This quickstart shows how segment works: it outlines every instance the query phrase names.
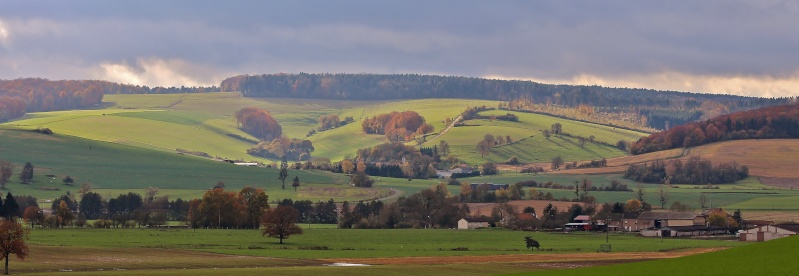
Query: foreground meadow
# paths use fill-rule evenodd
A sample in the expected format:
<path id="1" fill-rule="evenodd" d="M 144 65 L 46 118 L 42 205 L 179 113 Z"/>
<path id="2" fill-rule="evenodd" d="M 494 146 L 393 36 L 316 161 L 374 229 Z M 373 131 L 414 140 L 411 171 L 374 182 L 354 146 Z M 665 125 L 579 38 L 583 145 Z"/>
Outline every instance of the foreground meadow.
<path id="1" fill-rule="evenodd" d="M 248 274 L 275 272 L 283 274 L 323 273 L 360 275 L 388 272 L 392 275 L 422 271 L 429 275 L 462 270 L 469 275 L 481 275 L 553 269 L 545 266 L 528 264 L 589 260 L 597 265 L 646 259 L 671 257 L 742 245 L 738 242 L 723 240 L 670 239 L 661 240 L 621 234 L 611 234 L 609 238 L 614 253 L 597 253 L 600 244 L 605 244 L 605 235 L 598 233 L 554 233 L 509 231 L 500 229 L 466 230 L 436 229 L 363 230 L 351 229 L 336 229 L 329 225 L 302 225 L 306 233 L 287 239 L 285 244 L 278 244 L 277 240 L 263 237 L 258 230 L 200 229 L 161 230 L 153 229 L 31 229 L 30 236 L 31 254 L 25 262 L 12 259 L 11 266 L 13 272 L 45 273 L 58 271 L 89 272 L 104 274 L 201 274 L 225 271 Z M 530 234 L 541 242 L 542 250 L 532 252 L 525 249 L 523 237 Z M 374 266 L 345 268 L 325 266 L 337 262 L 369 264 Z M 494 269 L 488 269 L 476 263 L 490 263 Z M 476 264 L 463 266 L 457 265 L 464 262 Z"/>

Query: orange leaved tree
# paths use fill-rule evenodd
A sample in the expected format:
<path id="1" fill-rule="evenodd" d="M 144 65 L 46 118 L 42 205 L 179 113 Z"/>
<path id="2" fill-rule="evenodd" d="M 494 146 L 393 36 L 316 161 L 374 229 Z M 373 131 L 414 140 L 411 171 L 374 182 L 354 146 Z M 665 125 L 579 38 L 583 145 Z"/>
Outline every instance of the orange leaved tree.
<path id="1" fill-rule="evenodd" d="M 269 237 L 279 238 L 281 245 L 284 239 L 288 239 L 291 235 L 303 233 L 302 229 L 296 224 L 298 215 L 298 211 L 291 206 L 285 205 L 280 205 L 275 208 L 267 210 L 262 220 L 264 227 L 262 234 Z"/>
<path id="2" fill-rule="evenodd" d="M 11 254 L 15 254 L 19 259 L 23 259 L 28 256 L 28 247 L 24 240 L 28 237 L 28 233 L 20 224 L 13 220 L 8 220 L 4 219 L 0 221 L 0 257 L 5 259 L 5 267 L 4 274 L 8 275 L 8 265 Z"/>

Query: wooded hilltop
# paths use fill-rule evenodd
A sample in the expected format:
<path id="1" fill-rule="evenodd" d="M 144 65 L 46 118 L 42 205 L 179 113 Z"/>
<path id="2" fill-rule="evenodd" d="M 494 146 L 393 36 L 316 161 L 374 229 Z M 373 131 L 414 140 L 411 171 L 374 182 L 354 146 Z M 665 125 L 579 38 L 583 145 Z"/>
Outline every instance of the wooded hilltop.
<path id="1" fill-rule="evenodd" d="M 288 74 L 241 75 L 229 78 L 221 82 L 220 89 L 224 91 L 240 91 L 246 97 L 277 97 L 360 100 L 384 100 L 430 98 L 467 98 L 509 101 L 524 98 L 540 103 L 573 107 L 581 105 L 588 105 L 601 112 L 633 112 L 646 116 L 648 120 L 647 125 L 657 129 L 667 129 L 669 125 L 673 126 L 699 120 L 705 112 L 716 113 L 710 117 L 733 112 L 789 103 L 794 98 L 761 98 L 727 95 L 681 92 L 634 88 L 613 88 L 597 86 L 564 85 L 544 84 L 530 81 L 486 79 L 482 78 L 407 74 L 301 74 Z"/>

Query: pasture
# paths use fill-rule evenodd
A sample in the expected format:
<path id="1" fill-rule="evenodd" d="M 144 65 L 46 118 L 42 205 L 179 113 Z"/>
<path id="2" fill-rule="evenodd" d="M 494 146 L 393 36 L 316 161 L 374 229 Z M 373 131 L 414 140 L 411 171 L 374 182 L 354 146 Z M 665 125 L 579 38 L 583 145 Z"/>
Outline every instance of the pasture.
<path id="1" fill-rule="evenodd" d="M 247 185 L 265 189 L 272 199 L 288 198 L 318 200 L 326 200 L 332 197 L 338 201 L 377 197 L 388 194 L 388 189 L 373 189 L 350 187 L 345 176 L 322 171 L 290 170 L 289 177 L 298 176 L 302 184 L 300 190 L 295 193 L 288 182 L 286 190 L 281 189 L 276 168 L 245 167 L 188 155 L 155 151 L 120 144 L 89 140 L 57 134 L 46 135 L 26 130 L 4 127 L 0 131 L 0 159 L 7 160 L 15 164 L 15 177 L 21 171 L 25 162 L 31 162 L 36 169 L 33 184 L 20 184 L 14 176 L 7 185 L 7 191 L 17 195 L 32 195 L 41 199 L 58 197 L 68 191 L 76 192 L 82 183 L 89 183 L 102 195 L 115 195 L 129 191 L 142 192 L 148 185 L 160 188 L 160 195 L 168 195 L 173 198 L 197 198 L 220 181 L 226 182 L 226 189 L 237 190 Z M 75 179 L 75 185 L 64 185 L 61 181 L 66 175 Z M 52 179 L 45 175 L 55 175 Z"/>
<path id="2" fill-rule="evenodd" d="M 262 237 L 259 230 L 187 229 L 176 230 L 136 229 L 31 229 L 29 242 L 31 246 L 30 258 L 25 261 L 11 260 L 11 272 L 50 273 L 61 271 L 104 274 L 198 274 L 226 272 L 252 274 L 258 272 L 273 272 L 295 274 L 315 272 L 330 274 L 354 274 L 418 272 L 428 275 L 463 269 L 467 275 L 481 275 L 550 269 L 545 263 L 585 261 L 601 264 L 669 257 L 674 254 L 693 254 L 700 250 L 739 246 L 743 243 L 721 240 L 668 239 L 663 240 L 638 237 L 631 235 L 613 234 L 609 237 L 615 253 L 595 253 L 599 245 L 606 242 L 603 233 L 560 233 L 522 232 L 499 229 L 465 230 L 431 229 L 365 230 L 349 229 L 333 229 L 319 225 L 302 225 L 306 233 L 288 238 L 282 246 L 274 239 Z M 541 242 L 543 250 L 532 252 L 525 249 L 523 238 L 530 234 Z M 335 262 L 366 263 L 374 266 L 345 268 L 324 266 Z M 464 267 L 456 265 L 464 262 L 473 263 Z"/>

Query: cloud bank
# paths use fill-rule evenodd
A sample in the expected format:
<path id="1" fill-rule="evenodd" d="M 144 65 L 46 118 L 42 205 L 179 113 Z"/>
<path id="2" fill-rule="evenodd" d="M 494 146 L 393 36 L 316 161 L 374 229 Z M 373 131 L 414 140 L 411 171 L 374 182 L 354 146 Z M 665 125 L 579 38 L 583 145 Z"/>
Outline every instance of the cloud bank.
<path id="1" fill-rule="evenodd" d="M 459 3 L 419 1 L 382 2 L 358 1 L 269 3 L 264 1 L 221 3 L 194 1 L 138 1 L 131 3 L 98 1 L 44 2 L 10 1 L 0 11 L 0 78 L 43 77 L 54 79 L 102 79 L 136 84 L 174 86 L 213 85 L 231 75 L 285 72 L 414 73 L 537 80 L 549 83 L 594 84 L 612 86 L 773 97 L 799 95 L 799 36 L 793 35 L 799 22 L 799 3 L 791 1 L 654 3 L 611 1 L 578 1 L 548 3 L 463 1 Z"/>

